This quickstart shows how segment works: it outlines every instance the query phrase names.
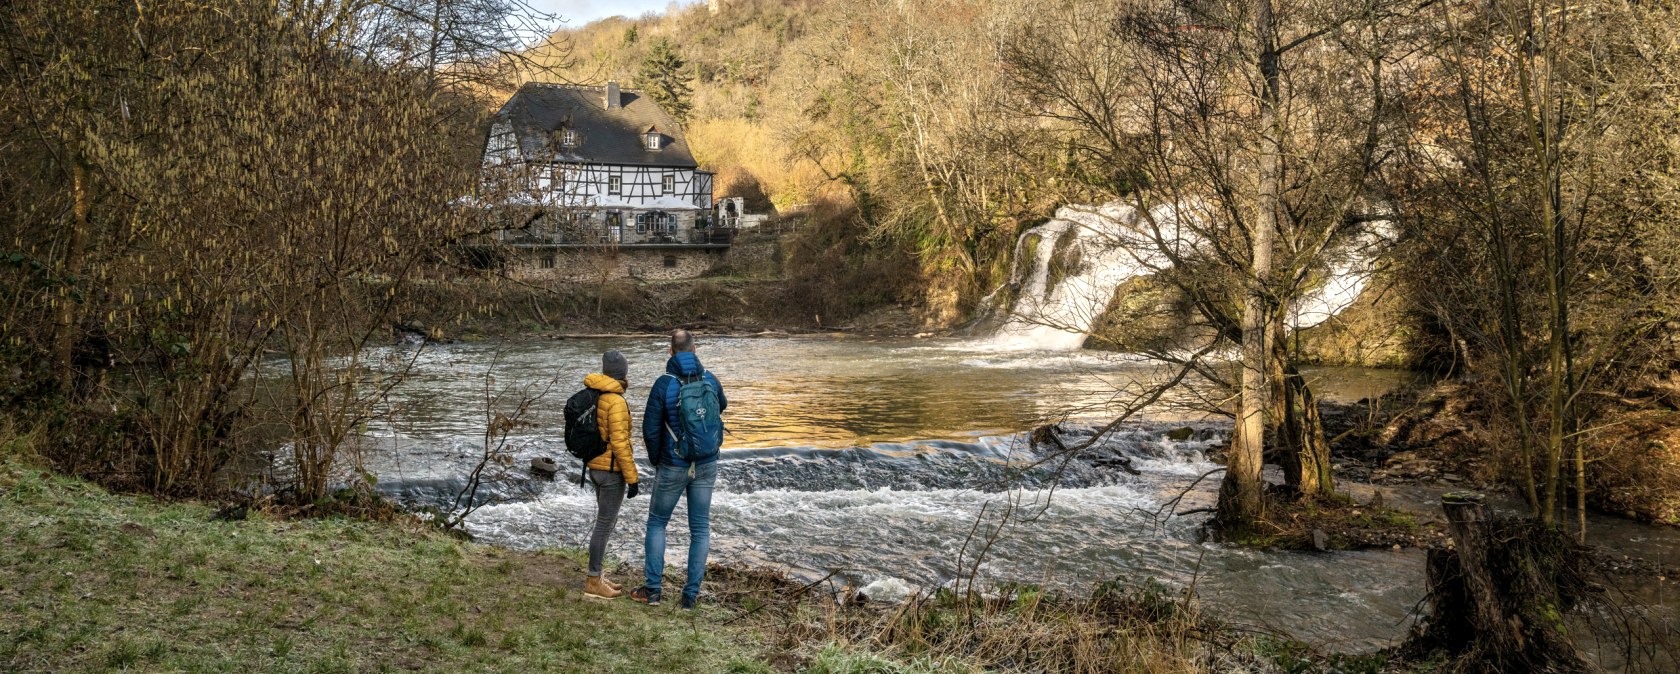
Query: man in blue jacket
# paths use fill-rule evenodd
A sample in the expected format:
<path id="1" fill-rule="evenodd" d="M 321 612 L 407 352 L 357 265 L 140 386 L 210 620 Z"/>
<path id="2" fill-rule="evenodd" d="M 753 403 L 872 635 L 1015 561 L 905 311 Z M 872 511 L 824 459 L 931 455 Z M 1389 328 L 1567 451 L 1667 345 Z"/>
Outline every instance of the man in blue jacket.
<path id="1" fill-rule="evenodd" d="M 722 439 L 721 414 L 728 404 L 718 380 L 702 366 L 695 353 L 694 336 L 687 330 L 677 329 L 671 335 L 670 355 L 665 374 L 654 382 L 644 412 L 642 432 L 651 462 L 656 470 L 645 537 L 644 586 L 631 592 L 633 600 L 655 606 L 660 603 L 665 562 L 666 528 L 679 498 L 686 495 L 690 536 L 686 578 L 680 607 L 692 610 L 697 599 L 705 571 L 709 545 L 709 515 Z"/>

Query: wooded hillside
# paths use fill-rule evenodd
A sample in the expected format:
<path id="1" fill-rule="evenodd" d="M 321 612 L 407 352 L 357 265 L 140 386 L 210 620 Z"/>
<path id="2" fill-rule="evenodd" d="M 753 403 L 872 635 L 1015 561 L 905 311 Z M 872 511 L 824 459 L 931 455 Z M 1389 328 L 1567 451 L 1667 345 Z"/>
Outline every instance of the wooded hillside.
<path id="1" fill-rule="evenodd" d="M 843 269 L 791 260 L 790 277 L 871 280 L 872 298 L 915 302 L 928 322 L 946 326 L 972 316 L 979 298 L 1007 280 L 1016 235 L 1065 203 L 1192 204 L 1202 213 L 1197 235 L 1220 251 L 1170 284 L 1192 318 L 1240 343 L 1243 314 L 1287 304 L 1321 277 L 1327 248 L 1359 221 L 1393 222 L 1381 289 L 1412 364 L 1471 380 L 1478 437 L 1539 511 L 1555 512 L 1571 497 L 1674 522 L 1680 517 L 1674 490 L 1680 479 L 1674 432 L 1680 400 L 1675 242 L 1680 242 L 1680 52 L 1674 7 L 1618 2 L 1405 3 L 1266 2 L 1267 21 L 1257 23 L 1257 4 L 1002 0 L 799 2 L 744 0 L 684 8 L 671 15 L 600 21 L 554 36 L 574 62 L 555 75 L 576 81 L 623 80 L 635 87 L 654 44 L 681 57 L 692 86 L 689 128 L 701 162 L 720 173 L 720 192 L 792 212 L 817 204 L 823 225 L 808 259 L 847 260 Z M 884 283 L 870 260 L 913 258 L 915 270 Z M 1250 231 L 1276 233 L 1262 272 Z M 1253 162 L 1269 142 L 1280 162 L 1266 175 Z M 1256 208 L 1267 180 L 1277 181 L 1276 208 Z M 1256 228 L 1249 214 L 1269 212 L 1276 222 Z M 1245 311 L 1245 287 L 1260 301 Z"/>

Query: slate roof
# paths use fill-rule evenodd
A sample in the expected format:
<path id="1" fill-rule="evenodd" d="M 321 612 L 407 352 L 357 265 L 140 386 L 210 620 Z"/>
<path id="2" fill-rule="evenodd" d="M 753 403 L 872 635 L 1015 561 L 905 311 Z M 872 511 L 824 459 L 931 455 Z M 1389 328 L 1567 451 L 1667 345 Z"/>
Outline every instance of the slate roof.
<path id="1" fill-rule="evenodd" d="M 651 98 L 636 90 L 620 89 L 621 108 L 606 109 L 606 87 L 590 87 L 536 83 L 525 83 L 496 113 L 509 119 L 523 155 L 527 160 L 541 160 L 553 154 L 554 161 L 638 165 L 678 168 L 697 168 L 681 126 Z M 574 148 L 562 148 L 556 132 L 568 126 L 578 131 L 578 145 Z M 656 151 L 646 149 L 644 133 L 653 127 L 664 137 L 661 149 Z"/>

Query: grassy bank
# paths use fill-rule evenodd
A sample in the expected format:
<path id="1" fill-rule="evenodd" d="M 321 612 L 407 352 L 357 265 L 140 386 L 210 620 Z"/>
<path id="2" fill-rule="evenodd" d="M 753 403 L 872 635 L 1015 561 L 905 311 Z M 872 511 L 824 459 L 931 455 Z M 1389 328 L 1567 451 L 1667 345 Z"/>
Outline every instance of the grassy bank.
<path id="1" fill-rule="evenodd" d="M 17 671 L 296 671 L 485 670 L 655 672 L 766 671 L 763 645 L 750 633 L 716 628 L 718 608 L 693 612 L 583 599 L 580 563 L 565 554 L 524 554 L 469 544 L 413 527 L 341 520 L 280 521 L 254 513 L 244 521 L 215 521 L 212 507 L 109 494 L 95 486 L 6 462 L 0 465 L 0 596 L 0 670 Z"/>
<path id="2" fill-rule="evenodd" d="M 209 505 L 121 494 L 0 457 L 0 632 L 0 671 L 256 671 L 301 672 L 428 671 L 775 672 L 882 674 L 996 671 L 1118 671 L 1142 673 L 1214 671 L 1379 671 L 1383 658 L 1325 658 L 1286 640 L 1231 631 L 1195 608 L 1193 598 L 1152 585 L 1137 589 L 1105 585 L 1088 597 L 1052 597 L 1031 586 L 988 598 L 940 593 L 895 606 L 836 602 L 827 591 L 762 572 L 719 569 L 710 580 L 713 599 L 694 612 L 582 597 L 582 567 L 575 552 L 519 552 L 466 543 L 404 518 L 386 523 L 333 519 L 286 520 L 258 512 L 230 521 Z"/>

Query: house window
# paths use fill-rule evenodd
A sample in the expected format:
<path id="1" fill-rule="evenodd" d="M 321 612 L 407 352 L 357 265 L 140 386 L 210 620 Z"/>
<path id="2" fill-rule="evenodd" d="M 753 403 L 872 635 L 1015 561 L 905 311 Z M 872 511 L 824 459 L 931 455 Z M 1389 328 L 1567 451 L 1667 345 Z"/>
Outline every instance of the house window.
<path id="1" fill-rule="evenodd" d="M 563 133 L 563 139 L 562 141 L 563 147 L 572 148 L 577 146 L 577 132 L 573 129 L 565 129 Z"/>
<path id="2" fill-rule="evenodd" d="M 645 135 L 645 142 L 648 150 L 657 150 L 661 149 L 661 136 L 656 132 L 650 132 Z"/>
<path id="3" fill-rule="evenodd" d="M 608 195 L 619 195 L 621 192 L 621 177 L 616 175 L 608 176 L 607 191 Z"/>
<path id="4" fill-rule="evenodd" d="M 675 182 L 675 175 L 667 174 L 663 176 L 662 185 L 662 194 L 670 194 L 674 192 Z"/>
<path id="5" fill-rule="evenodd" d="M 661 235 L 670 233 L 673 217 L 666 213 L 658 211 L 644 212 L 636 214 L 636 232 L 643 234 Z"/>
<path id="6" fill-rule="evenodd" d="M 663 259 L 663 266 L 667 268 L 673 268 L 677 266 L 678 261 L 676 256 L 672 255 L 666 255 Z"/>
<path id="7" fill-rule="evenodd" d="M 555 256 L 551 254 L 541 256 L 540 264 L 542 269 L 552 269 L 556 267 L 556 260 Z"/>

